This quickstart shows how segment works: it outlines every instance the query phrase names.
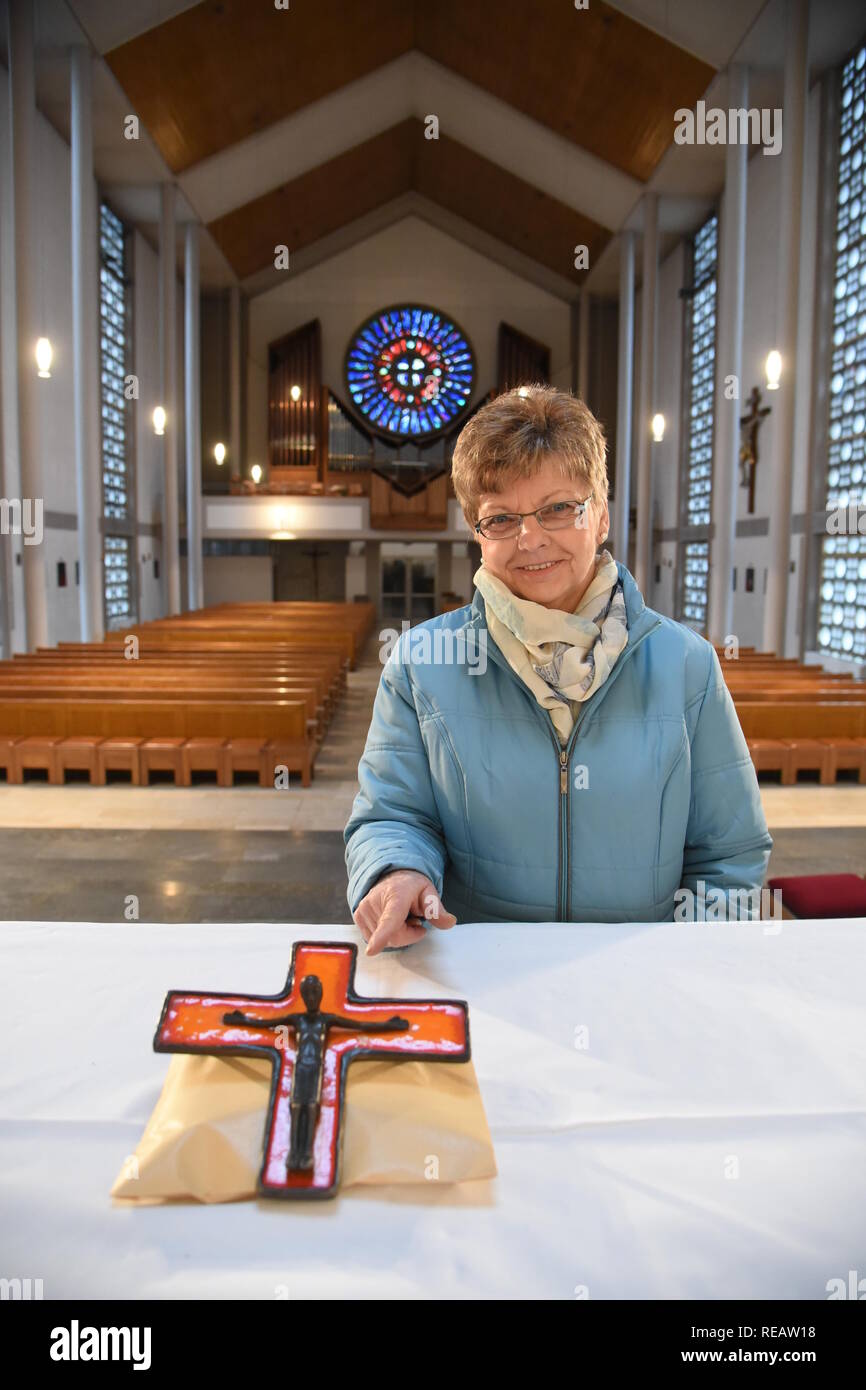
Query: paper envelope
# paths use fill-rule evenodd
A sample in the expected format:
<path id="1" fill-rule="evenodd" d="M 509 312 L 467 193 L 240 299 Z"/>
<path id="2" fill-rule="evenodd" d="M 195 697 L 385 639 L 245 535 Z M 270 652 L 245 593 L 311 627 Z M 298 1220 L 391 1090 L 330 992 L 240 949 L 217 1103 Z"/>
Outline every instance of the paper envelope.
<path id="1" fill-rule="evenodd" d="M 272 1066 L 266 1058 L 172 1055 L 164 1087 L 134 1154 L 126 1159 L 110 1193 L 115 1198 L 150 1203 L 182 1199 L 211 1203 L 256 1197 Z M 356 1185 L 450 1183 L 494 1177 L 498 1170 L 473 1063 L 372 1060 L 353 1061 L 346 1078 L 341 1189 Z"/>

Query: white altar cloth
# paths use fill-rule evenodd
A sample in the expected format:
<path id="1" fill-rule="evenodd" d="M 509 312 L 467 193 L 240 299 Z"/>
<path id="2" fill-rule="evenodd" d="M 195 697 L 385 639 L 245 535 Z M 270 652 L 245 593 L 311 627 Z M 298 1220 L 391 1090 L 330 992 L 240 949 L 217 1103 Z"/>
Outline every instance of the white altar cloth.
<path id="1" fill-rule="evenodd" d="M 827 1280 L 866 1273 L 866 920 L 812 922 L 630 925 L 461 924 L 414 947 L 367 960 L 353 926 L 0 923 L 4 1053 L 0 1091 L 0 1277 L 43 1280 L 44 1298 L 674 1298 L 825 1299 Z M 273 993 L 283 984 L 295 939 L 359 941 L 357 988 L 366 995 L 460 997 L 469 1001 L 472 1053 L 496 1152 L 499 1177 L 469 1184 L 351 1189 L 329 1202 L 131 1207 L 114 1204 L 108 1192 L 126 1156 L 132 1153 L 162 1086 L 169 1059 L 152 1051 L 152 1038 L 168 988 Z"/>

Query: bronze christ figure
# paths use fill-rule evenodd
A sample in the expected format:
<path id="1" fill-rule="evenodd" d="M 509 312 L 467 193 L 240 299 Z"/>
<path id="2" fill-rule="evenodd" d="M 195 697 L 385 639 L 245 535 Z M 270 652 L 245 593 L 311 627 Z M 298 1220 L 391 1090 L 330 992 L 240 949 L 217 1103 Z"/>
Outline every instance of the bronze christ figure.
<path id="1" fill-rule="evenodd" d="M 223 1023 L 266 1028 L 293 1027 L 297 1041 L 297 1051 L 293 1073 L 290 1102 L 292 1123 L 287 1170 L 309 1169 L 313 1168 L 313 1142 L 320 1109 L 324 1056 L 327 1033 L 330 1028 L 338 1027 L 357 1032 L 389 1032 L 404 1031 L 410 1027 L 409 1021 L 396 1015 L 385 1022 L 365 1022 L 321 1011 L 322 983 L 318 975 L 310 974 L 303 978 L 299 989 L 306 1008 L 276 1018 L 260 1019 L 234 1010 L 223 1015 Z"/>

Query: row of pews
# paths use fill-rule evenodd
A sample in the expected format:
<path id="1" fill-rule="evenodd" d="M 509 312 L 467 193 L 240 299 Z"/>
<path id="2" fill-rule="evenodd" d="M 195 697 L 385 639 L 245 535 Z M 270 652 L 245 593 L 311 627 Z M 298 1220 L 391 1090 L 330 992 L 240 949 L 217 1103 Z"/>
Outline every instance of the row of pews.
<path id="1" fill-rule="evenodd" d="M 64 643 L 0 662 L 0 765 L 10 783 L 22 783 L 28 769 L 40 769 L 52 784 L 62 784 L 70 770 L 86 771 L 93 784 L 104 785 L 110 772 L 124 771 L 135 785 L 149 785 L 151 772 L 171 772 L 177 785 L 190 785 L 195 773 L 211 774 L 219 786 L 233 786 L 236 773 L 255 773 L 261 786 L 273 787 L 280 768 L 299 775 L 304 786 L 311 784 L 315 759 L 359 653 L 374 624 L 374 606 L 368 603 L 279 602 L 275 603 L 227 603 L 111 633 L 100 643 Z"/>
<path id="2" fill-rule="evenodd" d="M 153 772 L 170 772 L 178 785 L 190 785 L 195 774 L 210 774 L 220 786 L 232 786 L 237 773 L 254 773 L 262 786 L 273 786 L 280 767 L 310 786 L 316 756 L 362 646 L 373 628 L 376 613 L 371 603 L 225 603 L 107 635 L 101 643 L 65 643 L 0 662 L 0 766 L 9 782 L 21 783 L 29 769 L 38 769 L 57 785 L 73 770 L 86 772 L 94 784 L 105 784 L 109 772 L 124 771 L 136 785 L 147 785 Z M 716 648 L 757 771 L 779 771 L 786 786 L 795 783 L 800 770 L 816 771 L 822 783 L 833 783 L 840 769 L 854 769 L 866 784 L 866 682 L 744 647 L 733 660 Z"/>
<path id="3" fill-rule="evenodd" d="M 757 771 L 779 771 L 783 785 L 795 784 L 799 771 L 818 772 L 821 784 L 835 783 L 839 769 L 854 769 L 861 783 L 866 783 L 866 684 L 849 673 L 833 674 L 819 667 L 741 647 L 736 659 L 725 657 L 724 648 L 716 647 L 720 663 Z"/>

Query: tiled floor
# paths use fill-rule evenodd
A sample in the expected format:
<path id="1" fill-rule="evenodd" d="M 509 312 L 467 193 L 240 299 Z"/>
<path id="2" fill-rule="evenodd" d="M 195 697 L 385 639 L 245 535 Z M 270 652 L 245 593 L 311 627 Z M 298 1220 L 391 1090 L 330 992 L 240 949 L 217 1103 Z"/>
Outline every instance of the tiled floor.
<path id="1" fill-rule="evenodd" d="M 342 834 L 357 787 L 356 776 L 381 668 L 374 636 L 356 669 L 318 757 L 313 787 L 304 790 L 296 779 L 284 790 L 152 787 L 140 789 L 118 784 L 99 789 L 88 785 L 0 787 L 0 872 L 3 892 L 0 916 L 4 919 L 130 921 L 146 922 L 261 921 L 349 922 Z M 774 844 L 768 876 L 817 872 L 866 872 L 866 787 L 850 783 L 827 787 L 806 783 L 789 789 L 764 782 L 760 792 Z"/>
<path id="2" fill-rule="evenodd" d="M 232 789 L 155 787 L 140 789 L 117 784 L 102 789 L 73 784 L 60 789 L 33 784 L 15 788 L 0 784 L 0 827 L 53 828 L 191 830 L 264 830 L 343 831 L 357 787 L 355 772 L 363 747 L 366 724 L 354 759 L 352 777 L 325 779 L 317 759 L 313 787 L 304 790 L 294 778 L 290 788 L 282 790 L 236 787 Z M 771 833 L 799 829 L 859 829 L 863 856 L 866 861 L 866 787 L 850 783 L 827 787 L 806 783 L 790 788 L 761 783 L 762 801 Z"/>
<path id="3" fill-rule="evenodd" d="M 66 829 L 54 832 L 7 828 L 0 836 L 0 880 L 4 884 L 0 916 L 6 920 L 177 922 L 181 923 L 282 921 L 349 923 L 342 835 L 336 832 L 222 830 L 212 827 L 205 830 Z"/>

